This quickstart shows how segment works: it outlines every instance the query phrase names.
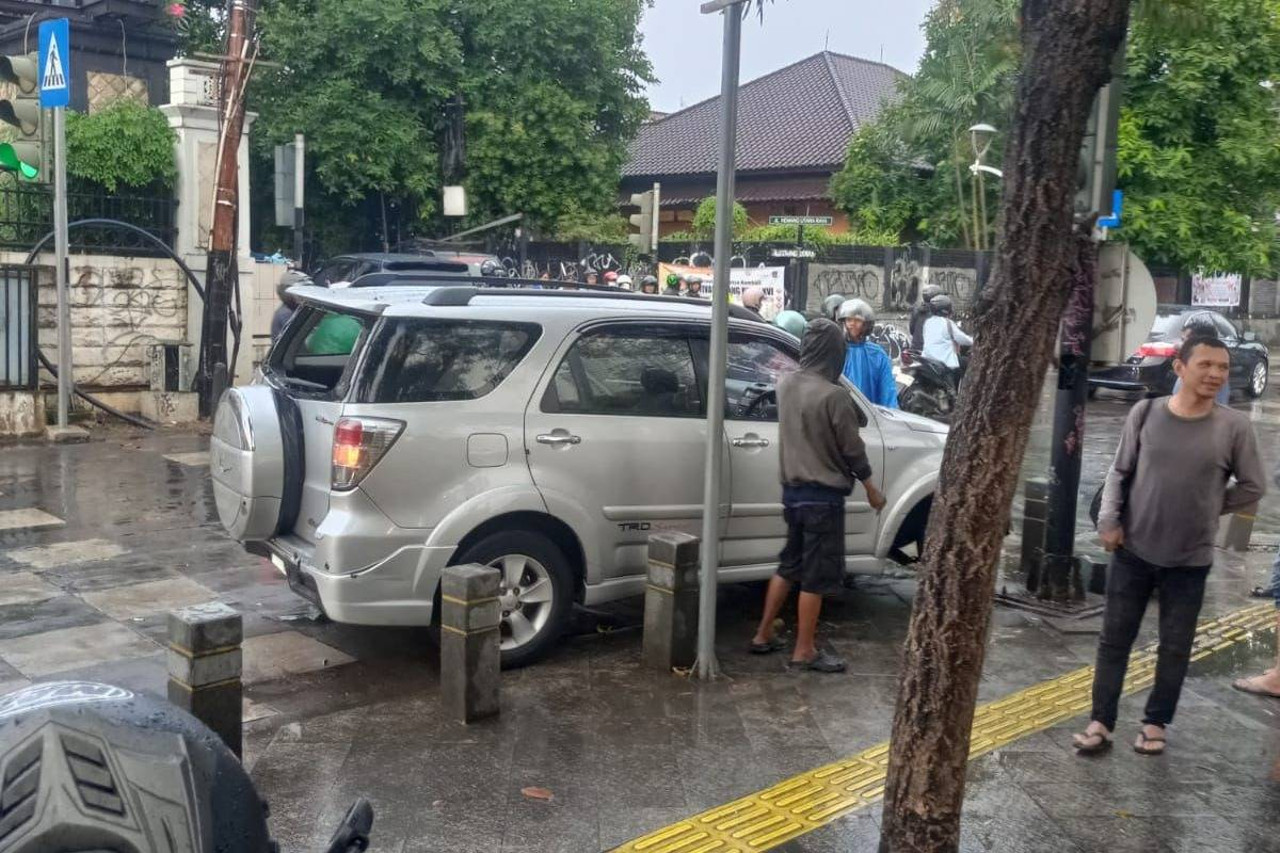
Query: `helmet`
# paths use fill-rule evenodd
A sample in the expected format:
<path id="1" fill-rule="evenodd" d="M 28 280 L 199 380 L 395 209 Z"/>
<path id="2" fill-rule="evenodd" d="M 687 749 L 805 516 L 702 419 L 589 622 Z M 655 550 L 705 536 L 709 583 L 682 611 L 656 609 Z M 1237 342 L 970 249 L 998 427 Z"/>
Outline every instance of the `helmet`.
<path id="1" fill-rule="evenodd" d="M 1182 326 L 1183 331 L 1190 331 L 1193 335 L 1218 337 L 1218 332 L 1212 313 L 1201 311 L 1186 316 Z"/>
<path id="2" fill-rule="evenodd" d="M 692 286 L 692 285 L 696 285 L 700 287 L 703 283 L 703 279 L 702 276 L 694 274 L 687 277 L 687 283 Z"/>
<path id="3" fill-rule="evenodd" d="M 602 279 L 606 282 L 616 282 L 619 277 L 616 271 L 611 270 L 605 272 Z"/>
<path id="4" fill-rule="evenodd" d="M 787 310 L 779 313 L 774 321 L 775 325 L 787 332 L 798 338 L 803 338 L 805 332 L 807 327 L 807 322 L 802 314 L 796 311 L 791 310 Z"/>
<path id="5" fill-rule="evenodd" d="M 620 287 L 627 289 L 631 289 L 633 282 L 632 276 L 625 274 L 617 275 L 617 282 Z"/>
<path id="6" fill-rule="evenodd" d="M 822 305 L 822 310 L 823 316 L 835 320 L 837 317 L 837 313 L 841 306 L 845 301 L 845 296 L 838 294 L 833 294 L 824 299 Z"/>
<path id="7" fill-rule="evenodd" d="M 742 294 L 742 304 L 746 307 L 758 310 L 762 305 L 764 298 L 764 290 L 759 287 L 750 287 Z"/>
<path id="8" fill-rule="evenodd" d="M 939 295 L 932 298 L 929 303 L 930 306 L 933 311 L 943 316 L 949 316 L 953 311 L 954 306 L 952 300 L 947 295 Z"/>
<path id="9" fill-rule="evenodd" d="M 290 270 L 281 277 L 277 285 L 277 295 L 283 301 L 289 301 L 292 297 L 286 297 L 286 293 L 288 289 L 295 286 L 312 284 L 310 277 L 304 273 L 294 270 Z"/>
<path id="10" fill-rule="evenodd" d="M 921 291 L 921 299 L 923 303 L 928 304 L 936 297 L 942 294 L 942 288 L 934 284 L 928 284 L 923 287 Z"/>
<path id="11" fill-rule="evenodd" d="M 652 275 L 646 275 L 641 279 L 640 286 L 642 292 L 647 292 L 651 288 L 656 292 L 658 285 L 658 281 L 656 277 Z"/>
<path id="12" fill-rule="evenodd" d="M 675 273 L 669 273 L 666 277 L 666 286 L 670 288 L 673 287 L 678 287 L 679 283 L 683 280 L 683 276 L 678 275 Z"/>
<path id="13" fill-rule="evenodd" d="M 855 317 L 859 317 L 869 326 L 875 323 L 875 313 L 871 306 L 863 300 L 857 298 L 844 301 L 840 306 L 837 315 L 839 322 Z"/>

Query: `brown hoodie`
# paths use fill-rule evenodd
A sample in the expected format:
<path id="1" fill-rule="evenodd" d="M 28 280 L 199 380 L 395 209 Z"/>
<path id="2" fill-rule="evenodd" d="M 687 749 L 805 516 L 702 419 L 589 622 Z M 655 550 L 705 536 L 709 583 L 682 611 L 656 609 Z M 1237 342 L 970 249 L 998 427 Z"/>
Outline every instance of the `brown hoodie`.
<path id="1" fill-rule="evenodd" d="M 791 487 L 820 486 L 849 495 L 856 482 L 870 479 L 872 471 L 864 443 L 859 434 L 859 416 L 851 393 L 839 383 L 845 357 L 845 338 L 840 328 L 830 320 L 819 318 L 810 322 L 803 338 L 800 357 L 801 370 L 780 378 L 777 389 L 778 405 L 780 414 L 779 439 L 782 484 Z"/>

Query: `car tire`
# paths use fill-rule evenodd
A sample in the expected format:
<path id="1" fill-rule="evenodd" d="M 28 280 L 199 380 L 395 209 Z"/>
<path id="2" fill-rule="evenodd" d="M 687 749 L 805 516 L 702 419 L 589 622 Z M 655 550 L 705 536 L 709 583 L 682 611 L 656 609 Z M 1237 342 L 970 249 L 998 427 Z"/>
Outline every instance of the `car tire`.
<path id="1" fill-rule="evenodd" d="M 501 629 L 501 664 L 504 669 L 518 668 L 534 662 L 547 654 L 555 645 L 567 626 L 572 610 L 575 576 L 570 561 L 552 540 L 537 531 L 515 530 L 490 534 L 462 550 L 455 559 L 456 564 L 476 564 L 498 568 L 503 574 L 501 585 L 503 605 Z M 520 572 L 517 595 L 509 597 L 510 581 L 516 571 Z"/>
<path id="2" fill-rule="evenodd" d="M 1263 396 L 1269 382 L 1269 363 L 1264 359 L 1260 359 L 1255 365 L 1248 384 L 1245 389 L 1245 393 L 1252 399 L 1257 399 Z"/>

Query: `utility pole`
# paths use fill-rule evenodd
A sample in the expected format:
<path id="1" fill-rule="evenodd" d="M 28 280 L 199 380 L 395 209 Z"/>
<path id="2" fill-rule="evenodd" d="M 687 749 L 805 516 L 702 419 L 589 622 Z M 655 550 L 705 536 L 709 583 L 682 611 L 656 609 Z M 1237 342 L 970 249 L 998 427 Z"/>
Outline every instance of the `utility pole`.
<path id="1" fill-rule="evenodd" d="M 226 47 L 221 63 L 219 94 L 220 132 L 217 150 L 215 204 L 206 271 L 206 296 L 202 329 L 199 384 L 201 416 L 211 416 L 221 394 L 229 382 L 232 366 L 228 357 L 227 334 L 231 298 L 238 273 L 235 262 L 238 209 L 238 153 L 245 119 L 245 90 L 251 69 L 250 52 L 255 0 L 232 0 Z"/>
<path id="2" fill-rule="evenodd" d="M 296 132 L 294 147 L 294 166 L 295 170 L 294 179 L 294 248 L 293 253 L 295 261 L 300 268 L 304 268 L 304 228 L 305 158 L 305 134 Z"/>

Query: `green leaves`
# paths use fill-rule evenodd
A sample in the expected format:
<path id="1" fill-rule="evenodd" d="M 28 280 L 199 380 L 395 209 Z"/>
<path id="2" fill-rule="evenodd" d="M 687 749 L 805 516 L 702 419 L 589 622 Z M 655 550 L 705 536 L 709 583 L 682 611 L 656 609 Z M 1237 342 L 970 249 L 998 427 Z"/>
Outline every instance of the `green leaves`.
<path id="1" fill-rule="evenodd" d="M 716 198 L 712 196 L 704 199 L 699 205 L 694 214 L 691 231 L 699 240 L 711 240 L 715 234 L 717 206 Z M 735 202 L 733 208 L 733 238 L 738 239 L 746 230 L 748 226 L 748 214 L 746 209 L 742 204 Z"/>
<path id="2" fill-rule="evenodd" d="M 317 202 L 368 212 L 370 198 L 385 196 L 417 214 L 423 233 L 457 228 L 436 218 L 441 181 L 440 149 L 446 100 L 458 93 L 465 99 L 466 176 L 472 223 L 524 211 L 534 226 L 553 230 L 563 217 L 584 211 L 602 214 L 615 208 L 618 177 L 628 142 L 647 111 L 640 92 L 652 73 L 638 43 L 637 28 L 644 0 L 468 0 L 266 0 L 258 22 L 269 58 L 283 67 L 262 74 L 251 99 L 268 143 L 287 141 L 299 130 L 308 134 L 308 166 L 318 187 Z M 352 223 L 369 234 L 381 228 L 379 203 L 370 221 Z"/>
<path id="3" fill-rule="evenodd" d="M 67 171 L 70 176 L 95 183 L 113 194 L 123 188 L 172 187 L 177 175 L 174 151 L 177 139 L 166 118 L 159 110 L 128 100 L 120 100 L 92 114 L 67 111 Z"/>

